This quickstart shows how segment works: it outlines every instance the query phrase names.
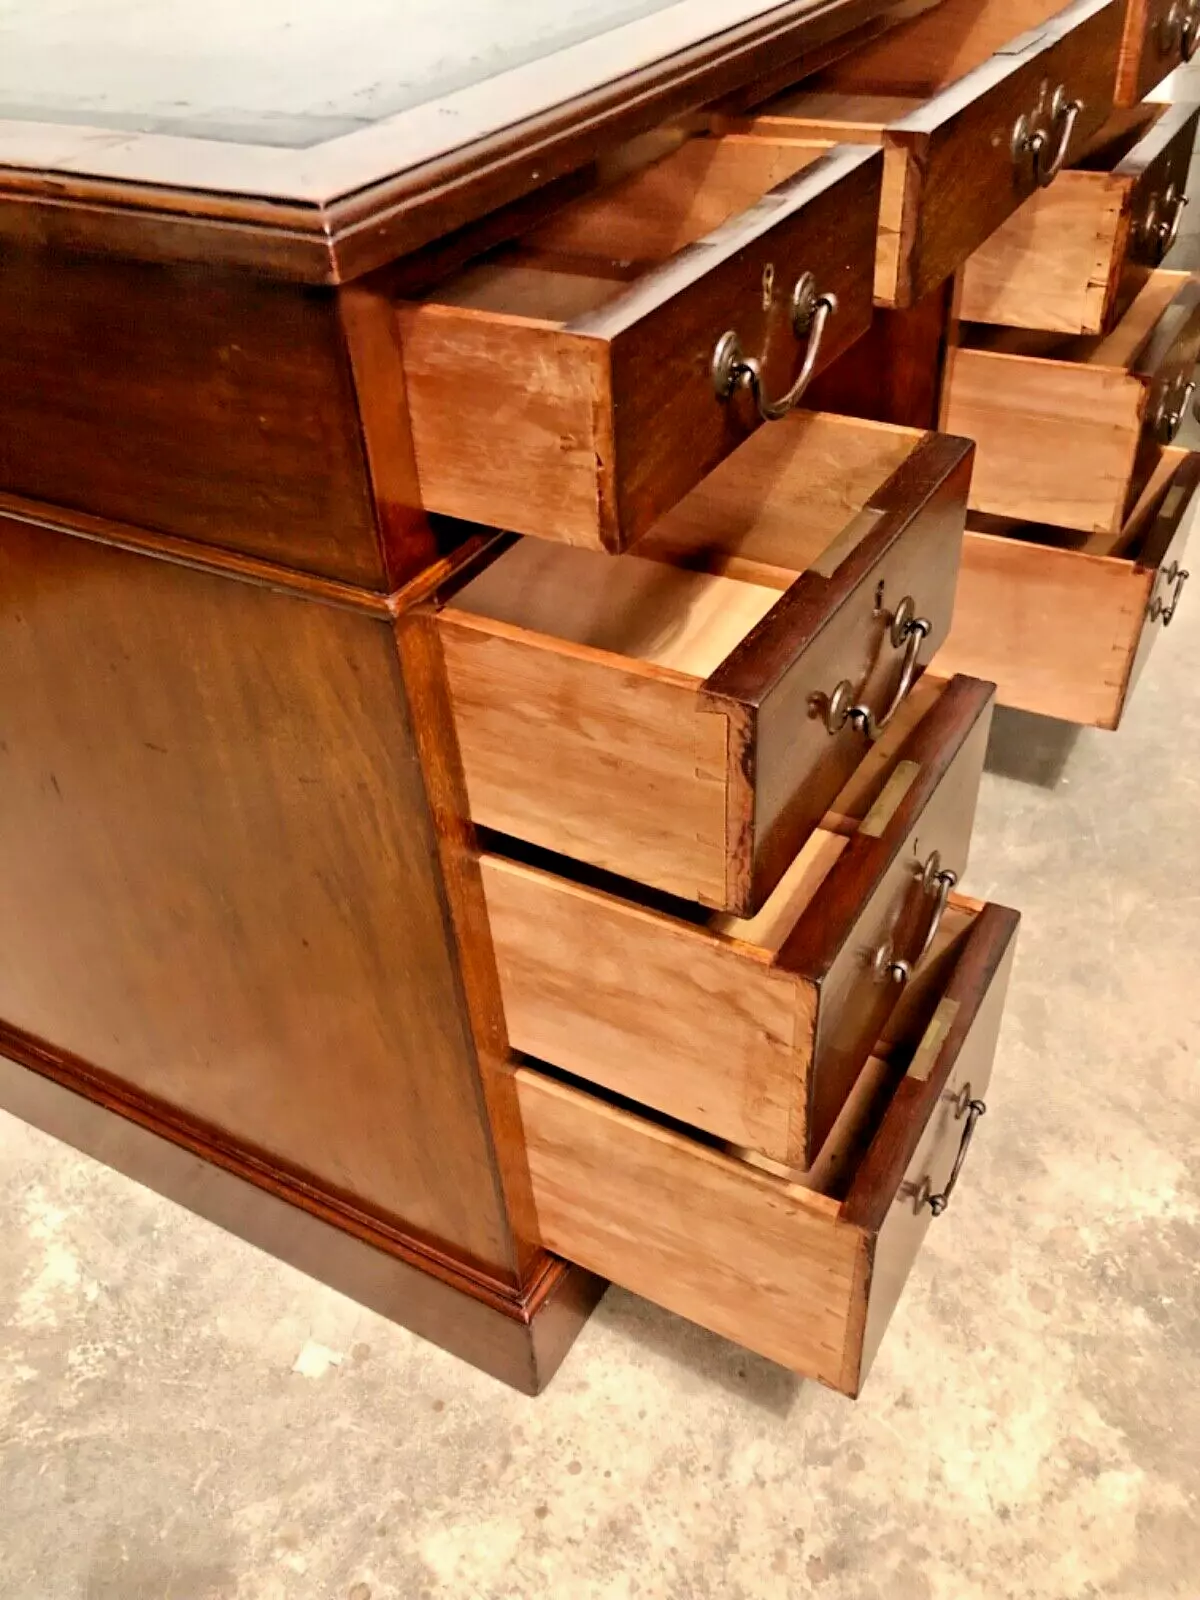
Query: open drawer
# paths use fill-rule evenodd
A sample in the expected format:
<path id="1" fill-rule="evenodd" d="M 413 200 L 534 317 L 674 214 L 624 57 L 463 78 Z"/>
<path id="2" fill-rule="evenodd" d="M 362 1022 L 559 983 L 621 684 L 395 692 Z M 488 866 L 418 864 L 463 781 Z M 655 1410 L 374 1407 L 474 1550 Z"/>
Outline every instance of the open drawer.
<path id="1" fill-rule="evenodd" d="M 949 892 L 966 863 L 991 713 L 993 686 L 959 678 L 948 684 L 924 681 L 874 753 L 869 772 L 853 781 L 756 918 L 740 919 L 660 897 L 552 856 L 493 845 L 482 856 L 483 880 L 509 1038 L 514 1048 L 699 1128 L 783 1161 L 806 1163 L 823 1142 L 887 1016 L 917 973 Z"/>
<path id="2" fill-rule="evenodd" d="M 991 904 L 975 910 L 965 901 L 946 914 L 954 935 L 945 952 L 943 981 L 898 1019 L 904 1023 L 868 1062 L 828 1145 L 809 1170 L 786 1175 L 763 1170 L 677 1127 L 668 1126 L 527 1066 L 516 1074 L 538 1230 L 544 1247 L 775 1361 L 854 1397 L 860 1389 L 931 1220 L 953 1205 L 951 1192 L 985 1106 L 1018 921 L 1015 913 Z"/>
<path id="3" fill-rule="evenodd" d="M 1188 575 L 1182 561 L 1200 484 L 1200 456 L 1168 448 L 1134 515 L 1118 537 L 1073 538 L 1055 527 L 1019 526 L 998 533 L 984 531 L 986 523 L 967 531 L 952 634 L 936 660 L 937 671 L 981 673 L 997 683 L 999 703 L 1086 725 L 1115 729 L 1154 641 L 1173 618 Z"/>
<path id="4" fill-rule="evenodd" d="M 866 750 L 871 735 L 944 638 L 952 613 L 971 454 L 965 441 L 820 414 L 799 413 L 756 436 L 688 497 L 632 553 L 615 558 L 526 539 L 513 542 L 441 610 L 439 624 L 472 818 L 479 823 L 690 900 L 749 915 L 763 902 Z"/>
<path id="5" fill-rule="evenodd" d="M 1200 17 L 1194 0 L 1128 0 L 1125 29 L 1118 70 L 1114 104 L 1123 107 L 1135 107 L 1164 78 L 1182 64 L 1190 60 L 1200 41 Z"/>
<path id="6" fill-rule="evenodd" d="M 1030 330 L 962 324 L 959 346 L 950 353 L 944 390 L 943 425 L 976 440 L 977 454 L 970 492 L 970 508 L 987 514 L 1103 534 L 1118 534 L 1183 419 L 1200 342 L 1200 284 L 1189 275 L 1160 270 L 1152 274 L 1114 330 L 1105 337 L 1073 337 Z"/>
<path id="7" fill-rule="evenodd" d="M 1147 104 L 1115 113 L 1074 165 L 1024 203 L 965 264 L 958 311 L 962 319 L 1077 334 L 1103 334 L 1115 325 L 1173 243 L 1187 202 L 1186 187 L 1200 106 Z"/>
<path id="8" fill-rule="evenodd" d="M 868 327 L 881 169 L 879 155 L 855 146 L 695 137 L 639 171 L 570 204 L 519 240 L 468 267 L 417 301 L 397 304 L 410 423 L 422 504 L 429 510 L 578 546 L 619 552 L 633 542 L 760 425 L 760 407 L 777 408 Z"/>
<path id="9" fill-rule="evenodd" d="M 1078 0 L 1061 10 L 1059 0 L 947 0 L 760 108 L 750 118 L 721 119 L 715 124 L 772 138 L 818 138 L 881 144 L 885 157 L 875 287 L 876 301 L 885 306 L 911 306 L 944 281 L 1074 151 L 1102 124 L 1109 113 L 1124 16 L 1123 0 Z"/>

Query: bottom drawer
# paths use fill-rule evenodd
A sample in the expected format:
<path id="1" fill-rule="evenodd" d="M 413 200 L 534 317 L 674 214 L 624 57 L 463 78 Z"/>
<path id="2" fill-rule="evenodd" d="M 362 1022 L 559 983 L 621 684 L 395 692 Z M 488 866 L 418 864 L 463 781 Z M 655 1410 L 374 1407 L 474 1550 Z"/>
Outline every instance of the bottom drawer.
<path id="1" fill-rule="evenodd" d="M 996 683 L 998 703 L 1082 724 L 1115 730 L 1154 641 L 1172 619 L 1188 575 L 1182 564 L 1200 481 L 1200 455 L 1169 447 L 1137 507 L 1118 535 L 1077 536 L 1058 528 L 974 519 L 966 534 L 951 633 L 931 665 L 935 674 L 976 674 Z"/>
<path id="2" fill-rule="evenodd" d="M 951 903 L 935 958 L 908 990 L 817 1160 L 805 1171 L 792 1171 L 648 1118 L 636 1108 L 612 1103 L 531 1066 L 516 1074 L 540 1240 L 548 1249 L 806 1376 L 857 1396 L 930 1221 L 941 1212 L 978 1120 L 977 1106 L 989 1083 L 1018 920 L 1014 911 L 960 899 Z"/>

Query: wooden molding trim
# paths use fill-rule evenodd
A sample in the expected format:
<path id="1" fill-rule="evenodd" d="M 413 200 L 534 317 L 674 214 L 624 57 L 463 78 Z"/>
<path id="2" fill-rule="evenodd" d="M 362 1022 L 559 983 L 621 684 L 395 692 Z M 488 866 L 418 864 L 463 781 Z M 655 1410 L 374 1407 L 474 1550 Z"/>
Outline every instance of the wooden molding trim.
<path id="1" fill-rule="evenodd" d="M 0 1108 L 321 1281 L 526 1393 L 537 1394 L 549 1380 L 608 1285 L 591 1273 L 539 1250 L 528 1281 L 520 1292 L 497 1283 L 476 1269 L 331 1204 L 144 1107 L 103 1094 L 87 1077 L 88 1069 L 4 1024 L 0 1024 Z"/>
<path id="2" fill-rule="evenodd" d="M 532 1278 L 520 1292 L 479 1265 L 447 1253 L 433 1241 L 420 1238 L 355 1205 L 352 1201 L 320 1188 L 258 1154 L 226 1139 L 218 1130 L 196 1122 L 115 1080 L 86 1062 L 0 1020 L 0 1058 L 4 1057 L 57 1083 L 117 1116 L 147 1129 L 199 1157 L 383 1250 L 396 1255 L 491 1304 L 514 1304 L 536 1289 Z"/>
<path id="3" fill-rule="evenodd" d="M 50 505 L 0 490 L 0 516 L 9 516 L 43 528 L 176 563 L 195 570 L 289 592 L 306 599 L 392 620 L 452 581 L 497 536 L 493 530 L 471 530 L 463 524 L 464 542 L 442 557 L 431 554 L 426 567 L 391 593 L 375 592 L 218 547 L 199 544 L 184 538 L 139 528 L 70 508 Z"/>
<path id="4" fill-rule="evenodd" d="M 745 86 L 762 70 L 791 61 L 795 78 L 803 75 L 808 57 L 897 7 L 899 0 L 786 0 L 720 29 L 713 7 L 707 38 L 697 0 L 671 8 L 679 15 L 672 32 L 640 30 L 656 43 L 600 69 L 604 38 L 578 48 L 595 56 L 593 75 L 564 76 L 563 51 L 541 63 L 540 83 L 498 94 L 495 83 L 476 85 L 477 114 L 438 119 L 438 104 L 416 108 L 411 131 L 401 116 L 293 154 L 265 146 L 158 135 L 97 140 L 95 130 L 16 122 L 0 123 L 0 239 L 132 255 L 146 259 L 223 261 L 294 282 L 339 283 L 356 278 L 584 165 L 606 148 Z"/>

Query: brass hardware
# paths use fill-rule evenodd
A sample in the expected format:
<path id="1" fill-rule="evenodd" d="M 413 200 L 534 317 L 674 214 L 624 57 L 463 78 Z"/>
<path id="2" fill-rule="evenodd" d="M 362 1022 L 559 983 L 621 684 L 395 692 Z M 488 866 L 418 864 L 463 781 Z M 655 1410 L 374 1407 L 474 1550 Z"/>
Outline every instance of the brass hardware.
<path id="1" fill-rule="evenodd" d="M 1187 0 L 1187 4 L 1181 4 L 1176 1 L 1160 24 L 1159 33 L 1160 53 L 1169 54 L 1178 51 L 1182 62 L 1187 63 L 1192 60 L 1200 43 L 1200 3 L 1196 0 Z"/>
<path id="2" fill-rule="evenodd" d="M 877 838 L 883 835 L 899 807 L 921 770 L 919 762 L 905 760 L 898 763 L 856 831 L 860 836 Z"/>
<path id="3" fill-rule="evenodd" d="M 961 1002 L 943 995 L 923 1034 L 908 1066 L 906 1077 L 913 1080 L 927 1081 L 943 1044 L 961 1007 Z"/>
<path id="4" fill-rule="evenodd" d="M 1163 602 L 1156 594 L 1149 605 L 1149 617 L 1151 621 L 1161 620 L 1164 627 L 1170 626 L 1179 603 L 1183 588 L 1190 575 L 1189 571 L 1181 567 L 1177 561 L 1174 561 L 1160 573 L 1167 587 L 1173 591 L 1169 604 Z"/>
<path id="5" fill-rule="evenodd" d="M 927 1202 L 933 1215 L 937 1217 L 944 1213 L 949 1203 L 962 1169 L 977 1123 L 987 1110 L 986 1103 L 979 1098 L 967 1098 L 967 1116 L 956 1158 L 945 1188 L 938 1194 L 928 1196 Z"/>
<path id="6" fill-rule="evenodd" d="M 1176 241 L 1181 224 L 1183 208 L 1188 204 L 1188 196 L 1177 188 L 1173 181 L 1161 198 L 1156 194 L 1151 196 L 1140 230 L 1143 242 L 1156 265 L 1161 263 Z"/>
<path id="7" fill-rule="evenodd" d="M 1064 86 L 1060 84 L 1054 92 L 1050 109 L 1050 128 L 1059 123 L 1058 143 L 1053 156 L 1047 161 L 1044 156 L 1051 137 L 1046 129 L 1038 125 L 1038 112 L 1021 115 L 1014 126 L 1011 144 L 1013 158 L 1019 172 L 1029 162 L 1037 187 L 1048 187 L 1064 164 L 1077 119 L 1085 104 L 1077 98 L 1068 100 Z"/>
<path id="8" fill-rule="evenodd" d="M 906 983 L 932 946 L 937 936 L 948 902 L 949 894 L 958 881 L 955 871 L 941 868 L 940 854 L 935 848 L 926 861 L 919 878 L 923 893 L 934 897 L 934 906 L 922 945 L 914 957 L 910 959 L 896 957 L 890 940 L 886 940 L 875 953 L 873 965 L 877 977 L 899 984 Z"/>
<path id="9" fill-rule="evenodd" d="M 788 391 L 776 401 L 768 400 L 763 391 L 761 364 L 757 358 L 746 356 L 737 332 L 731 329 L 722 335 L 715 348 L 711 365 L 713 387 L 719 399 L 727 400 L 738 386 L 750 389 L 762 421 L 780 420 L 797 405 L 813 376 L 826 324 L 837 308 L 836 295 L 818 293 L 814 274 L 805 271 L 797 281 L 791 297 L 791 325 L 797 339 L 807 336 L 806 350 L 800 372 Z M 766 295 L 766 280 L 764 274 L 764 299 Z"/>
<path id="10" fill-rule="evenodd" d="M 858 693 L 847 679 L 840 681 L 825 702 L 825 723 L 830 734 L 839 733 L 849 721 L 870 740 L 874 740 L 887 726 L 908 694 L 915 675 L 921 645 L 932 629 L 930 622 L 915 615 L 915 607 L 911 596 L 907 595 L 902 598 L 891 620 L 889 638 L 893 648 L 905 650 L 901 672 L 894 695 L 886 710 L 878 718 L 865 704 L 857 703 Z"/>
<path id="11" fill-rule="evenodd" d="M 1171 444 L 1178 432 L 1196 389 L 1196 384 L 1183 373 L 1178 378 L 1164 388 L 1153 418 L 1153 431 L 1158 442 L 1164 445 Z"/>

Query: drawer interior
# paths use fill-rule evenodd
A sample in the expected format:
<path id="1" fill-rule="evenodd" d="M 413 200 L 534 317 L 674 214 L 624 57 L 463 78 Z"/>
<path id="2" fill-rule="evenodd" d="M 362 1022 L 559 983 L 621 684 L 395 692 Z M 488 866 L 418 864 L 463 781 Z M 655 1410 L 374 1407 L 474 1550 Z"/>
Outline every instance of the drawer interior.
<path id="1" fill-rule="evenodd" d="M 1162 102 L 1144 102 L 1132 107 L 1115 109 L 1109 118 L 1070 163 L 1071 169 L 1100 173 L 1112 173 L 1150 133 L 1170 110 L 1170 105 Z"/>
<path id="2" fill-rule="evenodd" d="M 977 323 L 960 324 L 959 348 L 1036 361 L 1047 360 L 1081 369 L 1092 368 L 1134 370 L 1145 356 L 1164 315 L 1182 288 L 1192 280 L 1188 273 L 1160 269 L 1153 272 L 1113 330 L 1104 335 L 1065 335 L 1061 332 Z"/>
<path id="3" fill-rule="evenodd" d="M 639 276 L 711 232 L 825 154 L 827 144 L 788 139 L 769 141 L 730 136 L 695 136 L 640 169 L 570 203 L 515 242 L 502 245 L 429 291 L 420 302 L 422 310 L 515 319 L 557 329 L 603 307 L 630 288 Z"/>
<path id="4" fill-rule="evenodd" d="M 876 525 L 870 498 L 910 454 L 923 435 L 917 431 L 815 413 L 800 413 L 757 433 L 628 552 L 616 556 L 529 539 L 519 540 L 457 594 L 444 616 L 474 618 L 535 634 L 549 645 L 603 652 L 650 677 L 667 672 L 698 687 L 769 612 L 784 591 L 807 569 L 827 576 Z"/>

